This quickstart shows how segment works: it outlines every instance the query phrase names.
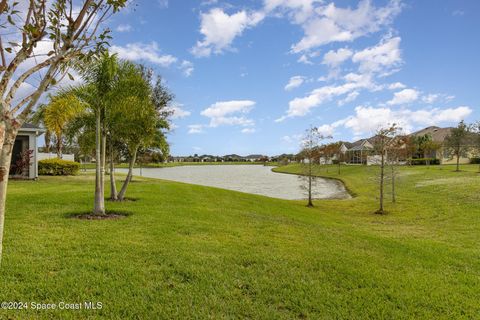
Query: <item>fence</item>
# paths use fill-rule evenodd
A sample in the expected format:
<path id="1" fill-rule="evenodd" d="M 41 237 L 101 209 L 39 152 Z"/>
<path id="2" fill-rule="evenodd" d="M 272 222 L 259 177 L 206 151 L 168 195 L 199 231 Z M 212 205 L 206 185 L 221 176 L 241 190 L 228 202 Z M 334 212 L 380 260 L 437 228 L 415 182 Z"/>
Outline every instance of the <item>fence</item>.
<path id="1" fill-rule="evenodd" d="M 40 151 L 37 155 L 37 157 L 38 161 L 46 159 L 58 158 L 56 153 L 40 153 Z M 64 160 L 74 161 L 74 155 L 72 154 L 63 154 L 62 157 L 63 161 Z"/>

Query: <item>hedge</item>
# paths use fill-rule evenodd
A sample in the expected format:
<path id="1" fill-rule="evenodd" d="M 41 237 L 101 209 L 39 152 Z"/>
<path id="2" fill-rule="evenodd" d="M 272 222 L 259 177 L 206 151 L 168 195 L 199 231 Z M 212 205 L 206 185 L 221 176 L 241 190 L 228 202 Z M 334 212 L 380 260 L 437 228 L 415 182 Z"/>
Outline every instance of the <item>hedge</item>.
<path id="1" fill-rule="evenodd" d="M 76 162 L 59 159 L 46 159 L 38 161 L 38 167 L 39 175 L 65 176 L 70 175 L 77 175 L 79 171 L 80 167 L 80 163 Z"/>
<path id="2" fill-rule="evenodd" d="M 408 160 L 409 164 L 414 165 L 428 165 L 426 164 L 434 165 L 438 165 L 440 164 L 440 160 L 436 158 L 420 158 L 416 159 L 410 159 Z"/>
<path id="3" fill-rule="evenodd" d="M 480 164 L 480 157 L 474 157 L 476 158 L 471 158 L 470 161 L 471 164 Z"/>

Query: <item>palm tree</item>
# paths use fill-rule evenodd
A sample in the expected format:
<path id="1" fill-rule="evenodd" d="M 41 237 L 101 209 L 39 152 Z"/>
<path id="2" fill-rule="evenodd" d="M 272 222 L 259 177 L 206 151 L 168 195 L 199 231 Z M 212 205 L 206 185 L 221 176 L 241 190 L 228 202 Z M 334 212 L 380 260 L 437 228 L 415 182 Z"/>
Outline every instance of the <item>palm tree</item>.
<path id="1" fill-rule="evenodd" d="M 68 123 L 81 112 L 85 109 L 85 104 L 74 95 L 68 92 L 66 92 L 50 98 L 50 103 L 43 108 L 43 121 L 47 129 L 51 132 L 55 133 L 56 139 L 56 149 L 57 157 L 61 160 L 62 155 L 64 131 Z"/>
<path id="2" fill-rule="evenodd" d="M 80 71 L 85 84 L 75 89 L 74 91 L 77 97 L 87 104 L 89 108 L 95 115 L 95 145 L 96 171 L 95 194 L 94 207 L 93 214 L 100 215 L 105 215 L 104 194 L 105 161 L 106 155 L 106 109 L 109 103 L 110 94 L 117 77 L 118 63 L 116 55 L 111 55 L 107 52 L 104 52 L 92 63 L 82 67 Z"/>

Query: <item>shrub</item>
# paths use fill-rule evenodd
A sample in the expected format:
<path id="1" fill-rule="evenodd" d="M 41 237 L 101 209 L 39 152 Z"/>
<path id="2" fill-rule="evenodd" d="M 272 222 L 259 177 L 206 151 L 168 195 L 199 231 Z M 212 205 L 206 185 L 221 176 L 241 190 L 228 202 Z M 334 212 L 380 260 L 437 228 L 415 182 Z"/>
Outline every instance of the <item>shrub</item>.
<path id="1" fill-rule="evenodd" d="M 39 175 L 49 175 L 58 176 L 77 175 L 81 165 L 77 162 L 70 161 L 59 159 L 46 159 L 44 160 L 39 160 L 38 165 Z"/>
<path id="2" fill-rule="evenodd" d="M 434 165 L 438 165 L 440 164 L 440 160 L 436 158 L 419 158 L 417 159 L 409 159 L 408 162 L 412 165 L 428 165 L 426 164 Z"/>
<path id="3" fill-rule="evenodd" d="M 473 164 L 480 164 L 480 157 L 473 157 L 475 158 L 470 158 L 470 163 Z"/>

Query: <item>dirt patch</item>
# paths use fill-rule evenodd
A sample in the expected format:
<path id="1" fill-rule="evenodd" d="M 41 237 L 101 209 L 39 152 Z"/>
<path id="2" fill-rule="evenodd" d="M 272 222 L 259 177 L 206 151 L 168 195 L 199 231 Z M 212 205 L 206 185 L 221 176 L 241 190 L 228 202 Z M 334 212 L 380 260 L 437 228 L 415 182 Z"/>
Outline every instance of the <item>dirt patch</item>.
<path id="1" fill-rule="evenodd" d="M 122 219 L 127 217 L 131 215 L 130 213 L 126 212 L 111 211 L 107 211 L 104 215 L 96 215 L 90 212 L 67 214 L 67 218 L 83 220 L 113 220 Z"/>

